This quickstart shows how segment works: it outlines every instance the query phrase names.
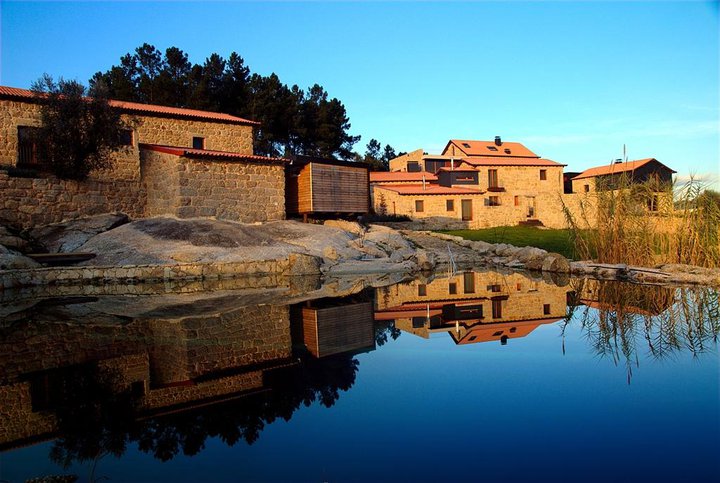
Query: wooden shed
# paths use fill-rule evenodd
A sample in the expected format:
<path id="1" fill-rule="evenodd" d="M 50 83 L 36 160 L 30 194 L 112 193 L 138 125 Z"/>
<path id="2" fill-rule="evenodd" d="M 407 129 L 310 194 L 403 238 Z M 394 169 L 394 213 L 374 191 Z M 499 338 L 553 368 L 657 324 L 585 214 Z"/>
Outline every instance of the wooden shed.
<path id="1" fill-rule="evenodd" d="M 369 212 L 369 169 L 365 163 L 348 162 L 325 158 L 302 156 L 295 156 L 286 167 L 286 211 L 288 215 L 302 215 L 335 214 L 339 215 L 364 214 Z"/>

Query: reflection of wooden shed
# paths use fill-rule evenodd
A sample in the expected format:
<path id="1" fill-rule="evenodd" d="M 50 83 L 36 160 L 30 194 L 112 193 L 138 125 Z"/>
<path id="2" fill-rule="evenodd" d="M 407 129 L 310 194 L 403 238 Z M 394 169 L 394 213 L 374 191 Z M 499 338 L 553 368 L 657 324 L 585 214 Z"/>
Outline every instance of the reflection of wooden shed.
<path id="1" fill-rule="evenodd" d="M 363 302 L 338 306 L 322 307 L 302 307 L 302 322 L 304 343 L 308 350 L 316 357 L 323 357 L 341 353 L 371 350 L 375 348 L 373 307 L 371 302 Z"/>
<path id="2" fill-rule="evenodd" d="M 363 163 L 348 162 L 331 159 L 305 156 L 296 156 L 286 167 L 286 210 L 288 215 L 299 214 L 303 215 L 316 214 L 363 214 L 369 212 L 369 173 L 368 166 Z"/>

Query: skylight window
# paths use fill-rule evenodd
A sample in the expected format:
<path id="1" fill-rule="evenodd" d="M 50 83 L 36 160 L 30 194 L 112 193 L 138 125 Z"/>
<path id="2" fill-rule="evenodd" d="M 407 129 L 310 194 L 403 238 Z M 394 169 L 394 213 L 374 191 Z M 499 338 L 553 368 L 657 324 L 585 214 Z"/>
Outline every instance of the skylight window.
<path id="1" fill-rule="evenodd" d="M 498 151 L 496 147 L 494 146 L 486 146 L 488 150 L 493 151 Z"/>
<path id="2" fill-rule="evenodd" d="M 462 143 L 463 145 L 463 147 L 467 148 L 471 148 L 471 146 L 467 143 Z"/>
<path id="3" fill-rule="evenodd" d="M 508 148 L 505 148 L 504 151 L 506 154 L 510 154 L 511 152 L 512 151 Z"/>

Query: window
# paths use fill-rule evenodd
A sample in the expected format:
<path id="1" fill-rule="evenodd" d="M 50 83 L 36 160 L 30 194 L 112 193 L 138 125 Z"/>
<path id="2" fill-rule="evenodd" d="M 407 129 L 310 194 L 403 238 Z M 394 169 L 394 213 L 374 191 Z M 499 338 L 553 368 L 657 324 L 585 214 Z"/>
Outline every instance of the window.
<path id="1" fill-rule="evenodd" d="M 497 170 L 498 169 L 489 169 L 488 172 L 488 186 L 491 188 L 495 187 L 499 187 L 498 183 Z"/>
<path id="2" fill-rule="evenodd" d="M 546 180 L 547 178 L 547 170 L 543 169 L 541 169 L 540 172 L 540 180 Z"/>
<path id="3" fill-rule="evenodd" d="M 520 204 L 519 196 L 514 196 L 514 206 L 519 206 Z"/>
<path id="4" fill-rule="evenodd" d="M 134 144 L 134 140 L 133 131 L 128 129 L 123 129 L 120 133 L 120 143 L 125 146 L 133 146 Z"/>
<path id="5" fill-rule="evenodd" d="M 498 284 L 494 284 L 492 285 L 488 285 L 487 287 L 487 291 L 494 292 L 500 292 L 501 290 L 501 286 Z"/>
<path id="6" fill-rule="evenodd" d="M 421 328 L 425 327 L 426 318 L 424 317 L 413 317 L 412 320 L 412 327 L 418 329 L 416 328 Z"/>
<path id="7" fill-rule="evenodd" d="M 500 201 L 499 196 L 490 196 L 488 199 L 488 206 L 500 206 Z"/>
<path id="8" fill-rule="evenodd" d="M 543 314 L 545 315 L 549 315 L 550 313 L 550 304 L 544 304 L 543 307 Z"/>
<path id="9" fill-rule="evenodd" d="M 474 177 L 471 175 L 457 175 L 456 177 L 456 181 L 474 181 Z"/>
<path id="10" fill-rule="evenodd" d="M 590 186 L 587 184 L 584 185 L 584 190 L 586 193 L 590 191 Z"/>
<path id="11" fill-rule="evenodd" d="M 454 211 L 454 200 L 446 200 L 446 211 Z"/>
<path id="12" fill-rule="evenodd" d="M 197 136 L 192 138 L 192 145 L 193 149 L 205 149 L 205 138 L 203 137 L 197 137 Z"/>
<path id="13" fill-rule="evenodd" d="M 491 151 L 495 151 L 495 152 L 499 150 L 494 146 L 487 146 L 487 149 Z"/>
<path id="14" fill-rule="evenodd" d="M 516 285 L 516 289 L 517 291 L 521 291 L 522 289 L 522 285 L 519 281 Z"/>
<path id="15" fill-rule="evenodd" d="M 424 284 L 419 284 L 418 287 L 418 296 L 426 296 L 427 294 L 427 286 Z"/>
<path id="16" fill-rule="evenodd" d="M 37 128 L 22 126 L 18 126 L 18 148 L 17 167 L 37 167 L 38 164 L 36 138 Z"/>
<path id="17" fill-rule="evenodd" d="M 502 317 L 502 299 L 496 299 L 492 300 L 492 318 L 496 319 Z"/>
<path id="18" fill-rule="evenodd" d="M 407 171 L 410 172 L 419 172 L 421 171 L 420 164 L 416 161 L 409 161 L 407 164 Z"/>
<path id="19" fill-rule="evenodd" d="M 474 293 L 475 291 L 475 285 L 474 274 L 470 272 L 468 273 L 464 273 L 463 275 L 464 289 L 464 293 L 468 294 L 469 293 Z"/>
<path id="20" fill-rule="evenodd" d="M 450 295 L 454 295 L 457 294 L 457 283 L 453 282 L 450 282 L 448 287 L 448 291 Z"/>
<path id="21" fill-rule="evenodd" d="M 511 150 L 509 148 L 505 148 L 504 151 L 507 154 L 511 154 Z"/>
<path id="22" fill-rule="evenodd" d="M 449 162 L 444 160 L 425 160 L 425 171 L 432 173 L 437 172 L 440 168 L 444 167 L 449 166 Z M 407 170 L 410 171 L 410 169 Z"/>
<path id="23" fill-rule="evenodd" d="M 462 143 L 463 147 L 468 148 L 472 147 L 467 143 Z"/>
<path id="24" fill-rule="evenodd" d="M 424 201 L 422 200 L 416 200 L 415 203 L 415 211 L 419 213 L 423 212 L 424 210 Z"/>

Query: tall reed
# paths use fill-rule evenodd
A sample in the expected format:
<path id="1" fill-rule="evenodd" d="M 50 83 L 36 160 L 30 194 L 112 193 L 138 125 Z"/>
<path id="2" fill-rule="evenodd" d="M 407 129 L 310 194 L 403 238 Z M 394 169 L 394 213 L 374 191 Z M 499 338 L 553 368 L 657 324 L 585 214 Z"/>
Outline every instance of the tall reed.
<path id="1" fill-rule="evenodd" d="M 688 264 L 706 267 L 720 267 L 720 204 L 717 199 L 705 193 L 703 184 L 693 179 L 682 185 L 663 184 L 652 181 L 637 184 L 625 175 L 613 179 L 612 187 L 599 182 L 597 191 L 587 195 L 587 200 L 574 209 L 564 208 L 566 217 L 578 256 L 585 259 L 593 259 L 601 263 L 622 263 L 644 266 L 672 263 Z"/>

